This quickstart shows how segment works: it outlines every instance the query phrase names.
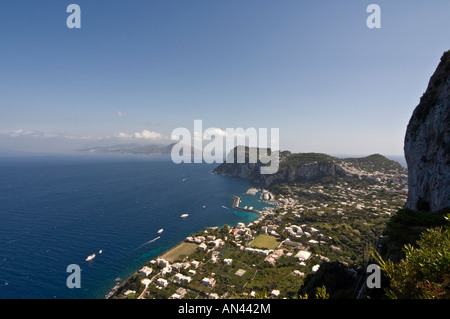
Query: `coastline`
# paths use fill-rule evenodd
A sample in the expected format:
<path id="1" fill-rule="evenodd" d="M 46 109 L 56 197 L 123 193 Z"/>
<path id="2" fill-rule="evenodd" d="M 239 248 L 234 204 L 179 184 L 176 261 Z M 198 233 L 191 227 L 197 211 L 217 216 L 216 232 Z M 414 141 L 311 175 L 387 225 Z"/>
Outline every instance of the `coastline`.
<path id="1" fill-rule="evenodd" d="M 247 226 L 251 226 L 254 222 L 258 223 L 264 219 L 265 215 L 259 210 L 239 207 L 241 197 L 234 195 L 230 195 L 234 199 L 233 202 L 232 209 L 249 213 L 253 213 L 258 215 L 260 217 L 253 221 L 246 224 L 240 222 L 237 224 L 242 224 Z M 173 246 L 166 250 L 161 253 L 157 256 L 151 260 L 147 261 L 147 263 L 155 260 L 164 259 L 163 257 L 168 255 L 172 252 L 175 251 L 187 243 L 190 236 L 188 236 Z M 136 270 L 125 279 L 118 281 L 116 285 L 111 289 L 109 293 L 105 295 L 104 299 L 112 299 L 116 294 L 120 287 L 128 281 L 135 274 L 139 272 L 140 269 Z M 263 194 L 259 198 L 269 205 L 279 205 L 273 199 L 273 195 L 266 190 L 262 190 L 262 194 L 266 193 L 270 193 L 272 200 L 269 202 L 263 199 Z M 244 194 L 249 195 L 256 196 L 260 190 L 252 187 Z M 220 228 L 225 225 L 220 226 L 210 226 L 202 229 L 196 232 L 195 234 L 202 232 L 206 232 L 210 229 Z M 147 286 L 160 274 L 155 274 L 146 286 Z M 139 297 L 140 300 L 143 294 L 143 293 Z M 270 207 L 265 207 L 266 210 Z"/>

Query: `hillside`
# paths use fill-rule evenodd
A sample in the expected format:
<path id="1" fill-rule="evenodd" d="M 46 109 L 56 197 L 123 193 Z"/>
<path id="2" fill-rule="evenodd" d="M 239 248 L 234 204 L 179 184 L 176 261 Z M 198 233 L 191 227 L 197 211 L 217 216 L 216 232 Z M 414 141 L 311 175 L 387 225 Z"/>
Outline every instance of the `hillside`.
<path id="1" fill-rule="evenodd" d="M 326 154 L 318 153 L 292 153 L 288 151 L 280 152 L 279 169 L 277 173 L 270 175 L 265 175 L 259 174 L 262 163 L 245 163 L 241 164 L 237 163 L 223 163 L 213 170 L 214 173 L 238 177 L 243 178 L 262 185 L 267 188 L 279 183 L 310 181 L 317 180 L 324 177 L 331 176 L 352 176 L 364 179 L 369 179 L 377 181 L 392 181 L 398 183 L 404 183 L 407 178 L 407 170 L 398 163 L 378 154 L 360 158 L 351 158 L 341 159 Z"/>

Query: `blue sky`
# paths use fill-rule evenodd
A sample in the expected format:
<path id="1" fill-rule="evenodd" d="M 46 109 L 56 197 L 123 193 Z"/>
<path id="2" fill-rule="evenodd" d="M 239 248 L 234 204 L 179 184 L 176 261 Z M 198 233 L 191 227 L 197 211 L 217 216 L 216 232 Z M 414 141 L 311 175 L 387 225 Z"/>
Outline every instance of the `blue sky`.
<path id="1" fill-rule="evenodd" d="M 280 128 L 280 148 L 298 152 L 321 152 L 331 154 L 369 154 L 402 155 L 406 125 L 444 51 L 450 49 L 450 4 L 449 0 L 423 1 L 398 1 L 202 0 L 139 0 L 121 1 L 1 0 L 0 5 L 0 149 L 45 150 L 68 150 L 80 147 L 131 142 L 170 142 L 171 131 L 177 127 L 193 128 L 194 119 L 202 119 L 204 128 Z M 66 8 L 71 2 L 81 6 L 81 29 L 68 29 Z M 373 2 L 381 7 L 381 29 L 368 29 L 366 7 Z"/>

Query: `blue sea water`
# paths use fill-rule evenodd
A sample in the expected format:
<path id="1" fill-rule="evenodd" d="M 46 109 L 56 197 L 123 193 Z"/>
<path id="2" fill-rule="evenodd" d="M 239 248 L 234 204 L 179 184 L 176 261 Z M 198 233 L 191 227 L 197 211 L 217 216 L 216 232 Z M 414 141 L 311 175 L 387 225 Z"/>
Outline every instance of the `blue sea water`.
<path id="1" fill-rule="evenodd" d="M 174 164 L 169 157 L 156 157 L 125 155 L 75 154 L 65 155 L 22 155 L 0 154 L 0 298 L 55 298 L 59 299 L 72 298 L 83 299 L 104 298 L 116 283 L 115 278 L 125 279 L 144 264 L 169 249 L 188 236 L 209 226 L 235 225 L 239 222 L 250 222 L 257 218 L 256 214 L 232 210 L 232 195 L 243 195 L 241 204 L 260 209 L 268 205 L 255 196 L 242 194 L 251 186 L 249 182 L 241 179 L 212 174 L 211 170 L 218 164 Z M 67 267 L 72 263 L 81 267 L 81 288 L 68 288 L 65 283 L 68 276 Z M 97 256 L 89 263 L 84 260 L 94 252 Z M 180 214 L 189 214 L 188 218 L 181 218 Z M 163 233 L 156 234 L 163 227 Z"/>

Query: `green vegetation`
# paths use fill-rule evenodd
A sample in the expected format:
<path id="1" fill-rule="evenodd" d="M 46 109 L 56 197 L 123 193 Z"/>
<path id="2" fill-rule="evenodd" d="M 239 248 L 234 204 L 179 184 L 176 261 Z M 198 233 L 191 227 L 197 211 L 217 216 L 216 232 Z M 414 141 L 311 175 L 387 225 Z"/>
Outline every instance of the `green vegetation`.
<path id="1" fill-rule="evenodd" d="M 440 299 L 450 299 L 450 233 L 448 224 L 445 228 L 439 227 L 430 228 L 421 233 L 420 238 L 414 245 L 410 244 L 404 245 L 403 249 L 405 257 L 397 263 L 395 263 L 389 260 L 385 261 L 377 252 L 372 253 L 384 273 L 390 280 L 390 284 L 389 288 L 385 288 L 386 294 L 389 298 Z"/>
<path id="2" fill-rule="evenodd" d="M 357 169 L 364 170 L 368 172 L 373 173 L 377 171 L 380 172 L 386 172 L 390 170 L 404 171 L 405 170 L 398 162 L 388 159 L 382 155 L 378 154 L 374 154 L 369 156 L 360 158 L 347 158 L 343 161 L 353 164 Z"/>
<path id="3" fill-rule="evenodd" d="M 336 158 L 325 154 L 319 153 L 305 153 L 291 154 L 293 153 L 286 154 L 285 152 L 284 156 L 280 156 L 280 163 L 279 172 L 283 172 L 288 169 L 295 171 L 296 168 L 302 166 L 314 163 L 333 163 L 340 160 Z"/>
<path id="4" fill-rule="evenodd" d="M 188 256 L 195 252 L 198 246 L 196 244 L 192 243 L 181 243 L 181 244 L 170 250 L 161 257 L 162 258 L 167 260 L 171 262 L 173 262 L 184 259 L 184 257 Z"/>
<path id="5" fill-rule="evenodd" d="M 432 213 L 428 212 L 426 213 L 405 208 L 398 210 L 386 224 L 386 227 L 384 231 L 384 235 L 388 236 L 389 240 L 384 244 L 382 253 L 388 255 L 399 255 L 403 258 L 403 246 L 406 244 L 414 244 L 421 235 L 423 231 L 429 228 L 443 225 L 445 221 L 444 216 L 448 210 L 444 210 Z"/>
<path id="6" fill-rule="evenodd" d="M 263 234 L 262 234 L 255 238 L 249 245 L 250 247 L 266 249 L 275 249 L 280 243 L 280 242 L 276 237 Z"/>

